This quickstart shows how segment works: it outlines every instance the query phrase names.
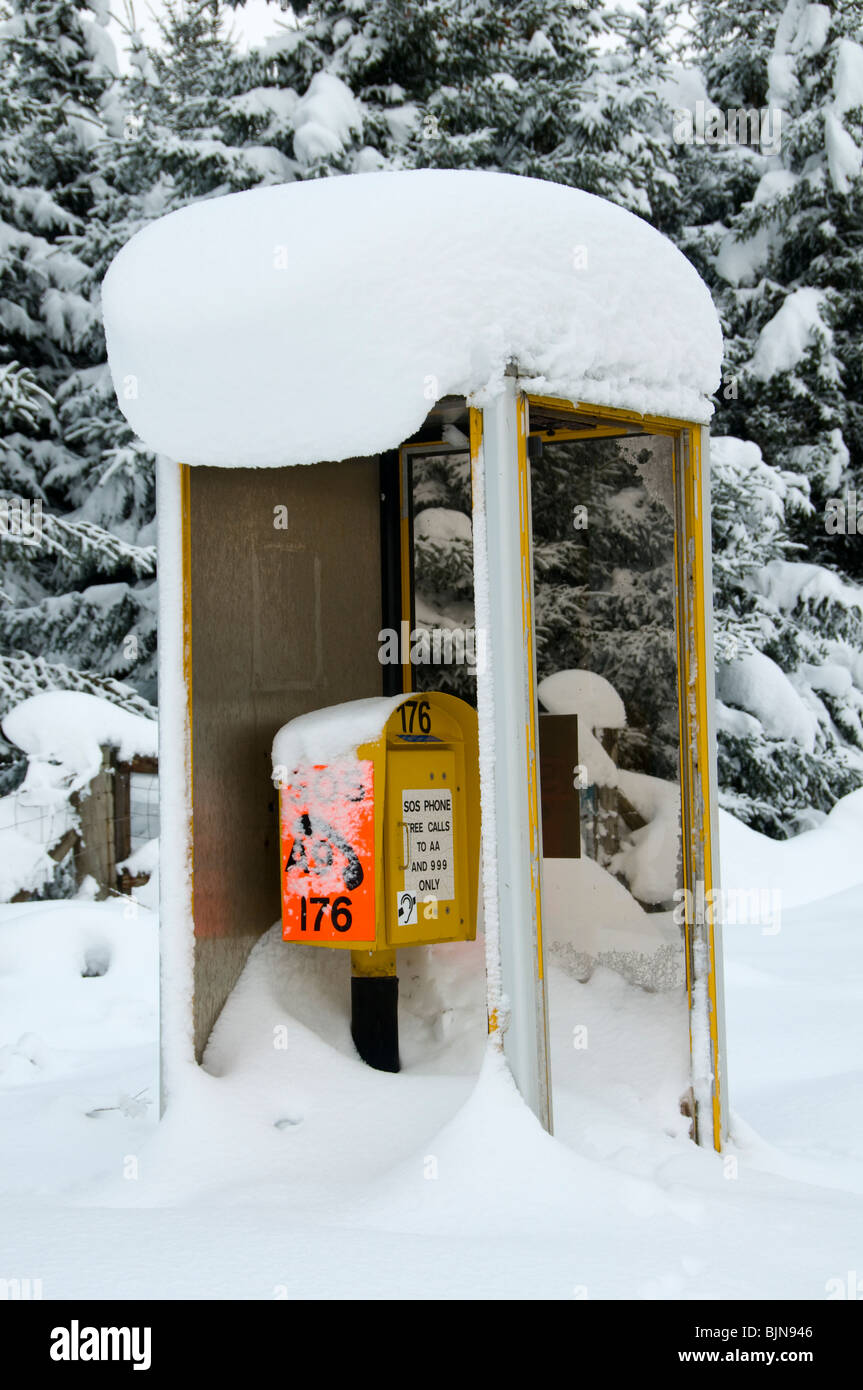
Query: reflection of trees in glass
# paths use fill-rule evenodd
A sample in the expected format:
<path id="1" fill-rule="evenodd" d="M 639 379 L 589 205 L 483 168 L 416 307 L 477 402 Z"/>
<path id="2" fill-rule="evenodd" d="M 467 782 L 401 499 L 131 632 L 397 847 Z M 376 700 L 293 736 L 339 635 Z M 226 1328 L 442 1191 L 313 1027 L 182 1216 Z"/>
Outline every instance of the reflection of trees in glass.
<path id="1" fill-rule="evenodd" d="M 538 678 L 572 668 L 587 669 L 607 678 L 624 699 L 629 727 L 618 735 L 619 761 L 627 767 L 671 779 L 677 776 L 679 735 L 677 710 L 674 605 L 674 518 L 660 499 L 654 476 L 667 458 L 669 475 L 672 461 L 664 441 L 627 442 L 599 440 L 545 444 L 542 455 L 532 466 Z M 639 472 L 651 480 L 649 492 Z"/>
<path id="2" fill-rule="evenodd" d="M 670 482 L 671 459 L 666 440 L 622 440 L 547 443 L 532 470 L 538 680 L 563 669 L 584 668 L 606 677 L 623 697 L 629 725 L 617 735 L 616 753 L 623 766 L 675 780 L 678 742 L 675 633 L 673 599 L 673 519 L 656 483 L 657 471 L 665 467 Z M 414 461 L 415 590 L 418 628 L 473 626 L 472 548 L 467 523 L 471 514 L 470 473 L 467 455 L 423 457 Z M 475 701 L 475 680 L 465 665 L 425 664 L 413 668 L 416 689 L 441 689 Z"/>
<path id="3" fill-rule="evenodd" d="M 466 453 L 417 458 L 413 464 L 414 568 L 417 630 L 452 629 L 474 633 L 473 559 L 470 533 L 471 513 L 470 462 Z M 413 667 L 414 688 L 418 690 L 441 690 L 476 703 L 476 680 L 465 663 L 428 661 Z"/>

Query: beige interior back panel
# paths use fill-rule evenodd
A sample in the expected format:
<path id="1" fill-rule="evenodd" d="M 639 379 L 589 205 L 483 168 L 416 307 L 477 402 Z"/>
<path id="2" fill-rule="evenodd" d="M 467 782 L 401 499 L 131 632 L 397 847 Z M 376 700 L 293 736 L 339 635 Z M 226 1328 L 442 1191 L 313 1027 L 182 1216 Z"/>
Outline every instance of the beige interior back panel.
<path id="1" fill-rule="evenodd" d="M 276 795 L 270 778 L 270 748 L 274 733 L 285 721 L 315 708 L 382 693 L 377 637 L 381 620 L 378 459 L 367 459 L 283 469 L 221 469 L 198 467 L 190 469 L 195 977 L 194 1022 L 198 1057 L 255 940 L 280 916 Z M 276 508 L 288 507 L 288 529 L 275 529 Z"/>

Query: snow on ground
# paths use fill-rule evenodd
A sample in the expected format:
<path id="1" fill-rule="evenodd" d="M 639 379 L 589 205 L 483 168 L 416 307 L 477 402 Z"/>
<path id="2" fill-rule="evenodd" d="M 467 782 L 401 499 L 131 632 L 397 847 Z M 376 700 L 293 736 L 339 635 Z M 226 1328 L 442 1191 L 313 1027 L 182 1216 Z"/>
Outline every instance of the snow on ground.
<path id="1" fill-rule="evenodd" d="M 21 1201 L 41 1200 L 87 1182 L 103 1167 L 116 1163 L 135 1145 L 155 1102 L 156 958 L 156 915 L 119 898 L 102 902 L 70 900 L 3 905 L 0 917 L 0 1089 L 3 1123 L 0 1144 L 0 1182 Z"/>
<path id="2" fill-rule="evenodd" d="M 863 793 L 861 789 L 839 800 L 821 824 L 788 840 L 771 840 L 757 833 L 726 812 L 720 810 L 723 891 L 739 897 L 753 892 L 779 894 L 780 908 L 784 910 L 833 896 L 862 882 L 863 870 L 860 860 L 860 846 L 863 841 Z"/>
<path id="3" fill-rule="evenodd" d="M 824 1298 L 827 1282 L 863 1265 L 863 953 L 859 947 L 863 881 L 839 894 L 786 910 L 779 933 L 743 924 L 727 929 L 727 1019 L 735 1141 L 724 1158 L 691 1145 L 678 1102 L 686 1084 L 687 1022 L 680 995 L 643 992 L 601 967 L 583 984 L 555 958 L 549 964 L 555 1139 L 542 1132 L 485 1042 L 482 942 L 400 952 L 402 1073 L 374 1073 L 359 1062 L 349 1041 L 347 955 L 281 943 L 276 927 L 258 945 L 214 1032 L 203 1071 L 191 1067 L 158 1131 L 154 1119 L 155 1075 L 155 921 L 151 912 L 108 901 L 11 905 L 0 909 L 0 1175 L 0 1276 L 42 1278 L 45 1297 L 215 1297 Z"/>

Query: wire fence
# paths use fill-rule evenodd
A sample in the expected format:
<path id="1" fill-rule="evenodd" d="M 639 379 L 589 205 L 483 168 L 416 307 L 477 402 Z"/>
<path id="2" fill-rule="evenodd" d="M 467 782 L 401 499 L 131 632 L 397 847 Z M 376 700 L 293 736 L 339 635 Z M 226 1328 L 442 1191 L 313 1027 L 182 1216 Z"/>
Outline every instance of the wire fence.
<path id="1" fill-rule="evenodd" d="M 57 867 L 52 879 L 40 891 L 20 890 L 11 901 L 71 896 L 88 879 L 95 881 L 100 896 L 116 893 L 129 894 L 134 887 L 146 884 L 157 861 L 156 843 L 159 835 L 158 764 L 156 758 L 117 759 L 115 750 L 104 749 L 101 768 L 85 790 L 65 794 L 62 781 L 45 796 L 44 788 L 31 792 L 24 786 L 5 800 L 12 814 L 7 823 L 24 837 L 42 846 Z M 45 798 L 50 804 L 35 804 Z"/>

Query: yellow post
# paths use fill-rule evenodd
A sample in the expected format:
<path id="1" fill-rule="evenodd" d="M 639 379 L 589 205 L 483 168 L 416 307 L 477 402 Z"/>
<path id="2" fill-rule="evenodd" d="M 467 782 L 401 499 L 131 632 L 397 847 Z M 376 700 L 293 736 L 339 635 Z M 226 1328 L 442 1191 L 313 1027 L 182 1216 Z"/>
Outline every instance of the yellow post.
<path id="1" fill-rule="evenodd" d="M 351 957 L 352 975 L 356 978 L 368 979 L 373 978 L 387 978 L 397 975 L 396 950 L 375 950 L 351 950 Z"/>

